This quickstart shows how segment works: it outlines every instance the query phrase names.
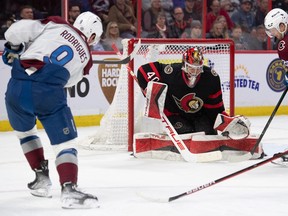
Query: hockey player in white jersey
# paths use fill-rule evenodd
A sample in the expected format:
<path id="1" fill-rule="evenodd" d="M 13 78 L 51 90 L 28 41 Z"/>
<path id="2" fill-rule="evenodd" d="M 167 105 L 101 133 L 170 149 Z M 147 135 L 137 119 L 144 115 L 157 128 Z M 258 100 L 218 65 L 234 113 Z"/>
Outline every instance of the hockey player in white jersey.
<path id="1" fill-rule="evenodd" d="M 65 87 L 73 86 L 87 74 L 92 66 L 92 59 L 89 46 L 98 42 L 103 31 L 101 20 L 94 14 L 90 12 L 84 12 L 78 16 L 73 27 L 60 17 L 53 16 L 43 20 L 22 20 L 13 24 L 4 34 L 7 41 L 2 57 L 5 64 L 12 66 L 11 75 L 7 88 L 5 101 L 9 120 L 19 139 L 24 154 L 31 168 L 36 174 L 35 180 L 27 185 L 33 195 L 41 197 L 51 197 L 50 193 L 51 183 L 49 176 L 48 162 L 45 158 L 43 147 L 37 134 L 36 119 L 40 121 L 45 129 L 56 156 L 55 162 L 61 186 L 61 202 L 63 208 L 91 208 L 99 206 L 97 197 L 77 190 L 78 170 L 78 163 L 76 145 L 77 132 L 71 111 L 67 104 Z"/>

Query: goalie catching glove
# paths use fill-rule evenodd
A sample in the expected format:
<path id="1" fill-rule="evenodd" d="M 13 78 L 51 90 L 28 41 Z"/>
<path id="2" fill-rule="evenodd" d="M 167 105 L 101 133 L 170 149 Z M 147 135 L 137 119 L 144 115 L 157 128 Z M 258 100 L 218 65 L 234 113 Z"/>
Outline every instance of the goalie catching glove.
<path id="1" fill-rule="evenodd" d="M 246 117 L 242 116 L 238 116 L 230 117 L 226 115 L 220 114 L 219 113 L 215 121 L 214 128 L 215 129 L 222 132 L 221 133 L 222 135 L 230 138 L 231 139 L 237 140 L 240 139 L 244 139 L 248 137 L 250 133 L 250 127 L 251 123 L 250 122 Z"/>
<path id="2" fill-rule="evenodd" d="M 12 66 L 12 64 L 15 58 L 18 59 L 20 54 L 21 54 L 24 49 L 22 48 L 24 48 L 23 44 L 17 45 L 16 46 L 11 44 L 8 42 L 7 41 L 4 45 L 5 47 L 4 51 L 2 55 L 2 59 L 4 63 L 10 66 Z"/>

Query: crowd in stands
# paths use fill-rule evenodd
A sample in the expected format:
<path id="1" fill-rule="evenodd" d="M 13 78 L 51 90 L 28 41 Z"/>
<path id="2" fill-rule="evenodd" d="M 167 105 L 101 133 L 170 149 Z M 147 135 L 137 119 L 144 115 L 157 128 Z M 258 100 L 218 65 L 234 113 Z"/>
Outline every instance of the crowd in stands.
<path id="1" fill-rule="evenodd" d="M 203 17 L 203 0 L 142 0 L 141 17 L 141 22 L 138 21 L 137 4 L 138 0 L 69 0 L 68 21 L 71 25 L 80 13 L 88 10 L 98 15 L 102 20 L 104 27 L 101 43 L 91 49 L 98 51 L 112 51 L 117 48 L 120 52 L 123 48 L 121 42 L 122 38 L 132 38 L 136 37 L 149 38 L 207 38 L 230 39 L 234 40 L 236 49 L 239 50 L 263 50 L 267 49 L 267 38 L 263 24 L 265 16 L 269 10 L 269 3 L 271 0 L 207 0 L 206 16 Z M 7 11 L 0 16 L 0 40 L 4 38 L 4 33 L 9 27 L 14 22 L 21 19 L 40 19 L 50 15 L 61 15 L 61 11 L 55 9 L 49 4 L 52 9 L 46 6 L 44 11 L 44 4 L 52 1 L 44 1 L 41 7 L 33 1 L 17 0 L 12 1 L 4 0 L 6 7 L 14 8 Z M 272 0 L 272 6 L 281 8 L 288 11 L 288 0 Z M 139 23 L 142 23 L 139 29 Z"/>

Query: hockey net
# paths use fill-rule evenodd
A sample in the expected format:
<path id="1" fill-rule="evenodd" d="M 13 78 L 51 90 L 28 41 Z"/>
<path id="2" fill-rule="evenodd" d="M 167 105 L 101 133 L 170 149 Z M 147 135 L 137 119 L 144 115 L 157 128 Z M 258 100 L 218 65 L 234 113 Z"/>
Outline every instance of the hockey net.
<path id="1" fill-rule="evenodd" d="M 168 39 L 141 39 L 141 45 L 135 57 L 130 61 L 129 66 L 122 65 L 116 89 L 113 100 L 107 111 L 101 120 L 100 125 L 95 134 L 81 142 L 81 146 L 89 149 L 98 150 L 117 150 L 132 151 L 133 137 L 134 133 L 147 132 L 161 133 L 164 131 L 159 120 L 149 119 L 143 116 L 144 110 L 144 97 L 138 84 L 134 81 L 127 68 L 129 67 L 132 71 L 136 73 L 138 68 L 143 64 L 150 62 L 157 61 L 168 64 L 182 61 L 182 54 L 189 48 L 197 46 L 202 49 L 205 60 L 205 64 L 213 68 L 220 75 L 224 103 L 226 110 L 230 115 L 234 115 L 234 43 L 230 40 L 222 40 Z M 126 56 L 133 51 L 138 39 L 133 39 L 129 40 L 123 40 L 123 56 Z"/>

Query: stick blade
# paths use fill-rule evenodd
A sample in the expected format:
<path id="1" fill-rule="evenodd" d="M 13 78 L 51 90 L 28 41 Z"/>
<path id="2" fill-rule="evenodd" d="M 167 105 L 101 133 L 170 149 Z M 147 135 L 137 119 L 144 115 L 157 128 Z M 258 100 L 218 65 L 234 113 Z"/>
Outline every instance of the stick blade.
<path id="1" fill-rule="evenodd" d="M 221 151 L 211 151 L 213 152 L 208 152 L 204 153 L 196 154 L 196 162 L 207 162 L 218 161 L 222 159 L 222 155 Z"/>
<path id="2" fill-rule="evenodd" d="M 249 152 L 248 153 L 241 155 L 230 155 L 227 157 L 227 161 L 232 162 L 239 162 L 246 161 L 252 158 L 253 155 Z"/>
<path id="3" fill-rule="evenodd" d="M 159 197 L 151 196 L 145 193 L 141 192 L 136 192 L 137 195 L 142 198 L 146 200 L 151 202 L 166 203 L 170 202 L 169 198 L 165 197 Z"/>

